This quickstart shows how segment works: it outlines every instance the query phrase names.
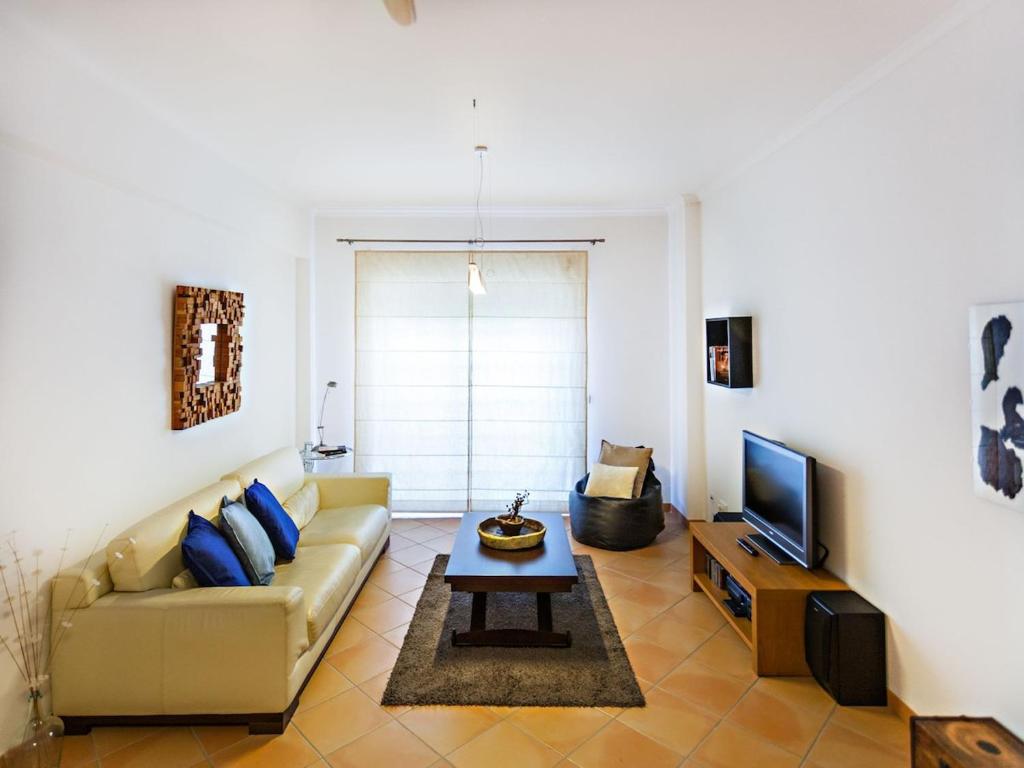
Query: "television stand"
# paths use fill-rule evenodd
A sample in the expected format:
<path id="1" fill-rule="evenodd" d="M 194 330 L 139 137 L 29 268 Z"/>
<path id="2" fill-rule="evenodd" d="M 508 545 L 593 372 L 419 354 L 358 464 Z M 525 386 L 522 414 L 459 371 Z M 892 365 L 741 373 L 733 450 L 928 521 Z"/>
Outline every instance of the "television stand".
<path id="1" fill-rule="evenodd" d="M 747 536 L 746 540 L 755 546 L 776 563 L 780 565 L 799 565 L 798 561 L 793 558 L 763 534 L 759 533 L 754 533 Z"/>
<path id="2" fill-rule="evenodd" d="M 754 672 L 761 676 L 809 676 L 811 672 L 805 660 L 804 633 L 806 602 L 808 594 L 813 591 L 850 589 L 847 585 L 828 571 L 778 565 L 767 557 L 753 557 L 738 546 L 735 539 L 757 533 L 749 524 L 740 522 L 728 523 L 691 522 L 689 526 L 692 556 L 692 582 L 695 591 L 703 591 L 726 621 L 752 651 Z M 730 597 L 727 592 L 714 586 L 705 572 L 709 555 L 718 561 L 751 597 L 751 618 L 735 616 L 723 602 Z"/>

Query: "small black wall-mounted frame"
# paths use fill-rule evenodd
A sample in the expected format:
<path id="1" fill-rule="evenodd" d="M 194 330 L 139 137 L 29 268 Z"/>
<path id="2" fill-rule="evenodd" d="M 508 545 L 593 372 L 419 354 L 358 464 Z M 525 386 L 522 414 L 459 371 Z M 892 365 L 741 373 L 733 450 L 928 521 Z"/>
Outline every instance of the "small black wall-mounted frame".
<path id="1" fill-rule="evenodd" d="M 243 293 L 178 285 L 175 292 L 172 338 L 172 430 L 183 430 L 239 410 L 241 402 L 241 380 L 242 343 L 240 329 L 244 315 L 244 298 Z M 216 381 L 200 384 L 202 329 L 203 324 L 217 324 L 214 367 L 216 372 Z"/>
<path id="2" fill-rule="evenodd" d="M 752 343 L 752 318 L 748 316 L 744 317 L 706 318 L 706 338 L 705 361 L 707 383 L 727 388 L 753 388 Z"/>

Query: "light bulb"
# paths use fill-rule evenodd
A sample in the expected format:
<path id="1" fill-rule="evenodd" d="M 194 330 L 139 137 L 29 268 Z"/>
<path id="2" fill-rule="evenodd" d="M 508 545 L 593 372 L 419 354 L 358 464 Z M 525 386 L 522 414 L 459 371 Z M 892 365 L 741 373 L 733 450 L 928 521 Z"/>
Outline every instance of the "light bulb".
<path id="1" fill-rule="evenodd" d="M 482 273 L 478 265 L 470 262 L 468 276 L 468 286 L 470 291 L 474 294 L 479 295 L 486 294 L 486 287 Z"/>

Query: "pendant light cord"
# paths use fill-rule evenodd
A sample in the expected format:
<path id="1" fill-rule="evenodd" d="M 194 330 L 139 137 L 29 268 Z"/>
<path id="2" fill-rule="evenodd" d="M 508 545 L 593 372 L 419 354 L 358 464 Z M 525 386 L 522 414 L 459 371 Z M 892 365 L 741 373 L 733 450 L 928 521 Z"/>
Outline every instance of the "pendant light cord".
<path id="1" fill-rule="evenodd" d="M 483 239 L 484 231 L 480 208 L 484 175 L 484 153 L 478 150 L 479 170 L 478 186 L 477 188 L 475 208 L 475 228 L 474 233 L 475 239 L 482 241 Z"/>
<path id="2" fill-rule="evenodd" d="M 487 147 L 481 144 L 479 140 L 479 121 L 477 109 L 477 99 L 473 98 L 472 104 L 473 108 L 473 128 L 474 150 L 478 157 L 478 181 L 475 204 L 474 235 L 474 241 L 483 242 L 484 231 L 480 208 L 484 175 L 484 155 L 487 151 Z"/>
<path id="3" fill-rule="evenodd" d="M 484 224 L 481 212 L 481 207 L 485 170 L 484 156 L 488 153 L 488 146 L 479 142 L 479 124 L 476 97 L 472 101 L 474 150 L 478 157 L 478 179 L 473 220 L 474 230 L 472 239 L 466 240 L 338 237 L 337 242 L 352 245 L 359 243 L 389 243 L 394 244 L 449 245 L 469 246 L 469 264 L 477 266 L 475 256 L 486 245 L 506 245 L 517 246 L 543 244 L 586 244 L 595 245 L 605 242 L 605 238 L 595 237 L 553 239 L 548 238 L 495 240 L 487 241 L 484 237 Z M 489 224 L 493 232 L 494 217 L 493 174 L 489 181 L 489 199 L 491 208 L 489 214 Z"/>

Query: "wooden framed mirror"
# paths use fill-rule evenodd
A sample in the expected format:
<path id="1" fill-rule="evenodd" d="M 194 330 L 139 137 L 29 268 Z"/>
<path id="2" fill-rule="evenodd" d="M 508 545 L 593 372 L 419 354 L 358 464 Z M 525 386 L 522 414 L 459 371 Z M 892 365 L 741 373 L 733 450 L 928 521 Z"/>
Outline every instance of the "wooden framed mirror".
<path id="1" fill-rule="evenodd" d="M 243 293 L 179 285 L 175 291 L 174 314 L 172 337 L 172 430 L 183 430 L 237 411 L 241 404 L 241 381 L 242 344 L 240 330 L 244 315 L 244 298 Z"/>

